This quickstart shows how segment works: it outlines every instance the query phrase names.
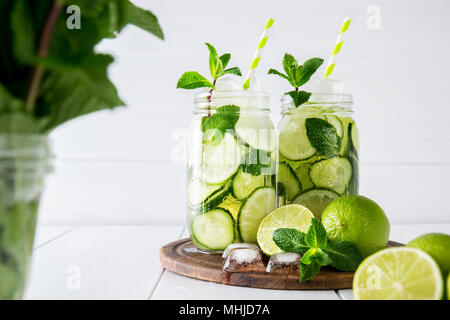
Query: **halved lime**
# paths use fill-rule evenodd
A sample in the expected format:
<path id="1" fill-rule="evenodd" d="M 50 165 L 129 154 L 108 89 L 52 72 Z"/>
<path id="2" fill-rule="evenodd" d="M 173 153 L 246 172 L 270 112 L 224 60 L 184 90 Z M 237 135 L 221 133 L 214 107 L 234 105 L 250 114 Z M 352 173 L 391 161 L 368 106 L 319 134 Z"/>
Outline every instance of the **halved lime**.
<path id="1" fill-rule="evenodd" d="M 303 206 L 296 204 L 291 204 L 276 209 L 266 216 L 260 223 L 257 235 L 257 241 L 262 251 L 269 256 L 283 251 L 278 247 L 273 240 L 273 232 L 280 228 L 294 228 L 302 232 L 307 232 L 311 223 L 311 219 L 314 217 L 311 211 Z"/>
<path id="2" fill-rule="evenodd" d="M 443 281 L 441 272 L 436 262 L 426 253 L 418 249 L 406 247 L 393 248 L 385 249 L 374 254 L 363 261 L 356 271 L 353 283 L 353 290 L 354 298 L 358 300 L 437 300 L 442 298 L 443 290 Z"/>

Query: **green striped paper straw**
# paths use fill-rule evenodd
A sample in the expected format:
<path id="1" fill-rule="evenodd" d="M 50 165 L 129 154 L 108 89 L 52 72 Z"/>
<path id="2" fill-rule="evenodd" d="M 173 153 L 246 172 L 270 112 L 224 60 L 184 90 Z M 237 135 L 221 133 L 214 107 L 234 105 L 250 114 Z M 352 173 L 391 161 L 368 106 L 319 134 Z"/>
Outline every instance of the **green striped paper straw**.
<path id="1" fill-rule="evenodd" d="M 243 86 L 244 89 L 248 89 L 250 86 L 251 79 L 252 79 L 255 73 L 255 71 L 259 64 L 263 50 L 266 45 L 268 38 L 268 33 L 274 22 L 273 18 L 269 18 L 266 23 L 262 35 L 258 44 L 257 49 L 253 58 L 248 72 L 245 79 Z"/>
<path id="2" fill-rule="evenodd" d="M 329 77 L 332 73 L 334 69 L 336 62 L 335 64 L 335 59 L 336 55 L 340 52 L 343 44 L 343 38 L 344 34 L 348 29 L 351 22 L 351 20 L 349 17 L 345 17 L 344 21 L 341 28 L 335 45 L 328 63 L 324 76 L 325 79 Z"/>

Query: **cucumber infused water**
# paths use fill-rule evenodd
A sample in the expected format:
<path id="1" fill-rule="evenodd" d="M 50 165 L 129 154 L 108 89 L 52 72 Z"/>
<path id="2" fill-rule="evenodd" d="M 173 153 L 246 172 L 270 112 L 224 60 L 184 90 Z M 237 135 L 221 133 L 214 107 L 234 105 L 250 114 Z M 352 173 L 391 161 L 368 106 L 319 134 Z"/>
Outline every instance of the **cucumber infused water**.
<path id="1" fill-rule="evenodd" d="M 358 193 L 358 163 L 359 141 L 358 129 L 352 114 L 352 96 L 345 94 L 312 94 L 309 101 L 298 107 L 294 106 L 289 96 L 282 96 L 282 118 L 278 126 L 279 134 L 279 160 L 278 181 L 284 185 L 285 189 L 293 191 L 286 193 L 286 202 L 304 205 L 312 211 L 316 218 L 320 218 L 323 209 L 334 200 L 343 195 L 354 195 Z"/>
<path id="2" fill-rule="evenodd" d="M 266 92 L 258 89 L 242 90 L 237 82 L 231 79 L 220 79 L 216 82 L 214 91 L 205 90 L 197 94 L 195 101 L 194 115 L 190 128 L 188 144 L 187 193 L 187 220 L 192 240 L 198 249 L 209 252 L 220 252 L 232 243 L 242 241 L 256 243 L 256 234 L 261 220 L 270 212 L 276 208 L 276 199 L 275 176 L 278 152 L 275 128 L 269 116 L 269 98 Z"/>

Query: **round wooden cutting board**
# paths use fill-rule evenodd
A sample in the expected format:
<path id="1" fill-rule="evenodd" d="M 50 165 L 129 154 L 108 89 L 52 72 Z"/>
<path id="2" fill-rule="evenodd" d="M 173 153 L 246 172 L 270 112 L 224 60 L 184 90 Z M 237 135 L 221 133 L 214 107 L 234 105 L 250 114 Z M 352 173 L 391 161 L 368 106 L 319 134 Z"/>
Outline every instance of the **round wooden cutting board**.
<path id="1" fill-rule="evenodd" d="M 224 272 L 223 268 L 225 260 L 220 254 L 206 254 L 198 251 L 192 243 L 189 238 L 176 241 L 167 244 L 160 249 L 160 261 L 163 267 L 172 272 L 192 278 L 230 285 L 269 289 L 345 289 L 352 288 L 353 272 L 339 272 L 334 269 L 324 267 L 316 277 L 304 283 L 299 283 L 299 276 L 298 272 L 294 272 L 285 274 L 281 273 L 255 272 Z M 402 244 L 390 241 L 387 247 L 396 246 L 401 246 Z M 264 264 L 267 265 L 268 259 L 264 255 L 263 260 Z"/>

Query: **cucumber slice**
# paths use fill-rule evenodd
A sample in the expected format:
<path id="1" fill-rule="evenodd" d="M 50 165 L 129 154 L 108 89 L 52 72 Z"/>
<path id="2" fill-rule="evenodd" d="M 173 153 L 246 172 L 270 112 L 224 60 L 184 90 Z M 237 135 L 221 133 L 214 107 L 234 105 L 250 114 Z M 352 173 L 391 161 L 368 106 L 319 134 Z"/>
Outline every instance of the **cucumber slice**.
<path id="1" fill-rule="evenodd" d="M 319 189 L 314 189 L 305 192 L 299 195 L 293 202 L 295 204 L 299 204 L 304 206 L 310 210 L 314 214 L 315 218 L 320 219 L 323 211 L 331 202 L 340 197 L 340 195 L 331 190 Z"/>
<path id="2" fill-rule="evenodd" d="M 314 187 L 314 185 L 309 175 L 309 172 L 312 162 L 303 162 L 299 164 L 298 164 L 294 171 L 296 175 L 300 182 L 302 189 L 302 191 L 305 191 Z"/>
<path id="3" fill-rule="evenodd" d="M 316 149 L 311 144 L 307 136 L 305 122 L 306 117 L 300 114 L 288 114 L 280 120 L 279 129 L 279 151 L 281 155 L 290 160 L 299 160 L 306 159 L 312 156 L 316 153 Z"/>
<path id="4" fill-rule="evenodd" d="M 266 151 L 271 152 L 275 150 L 277 141 L 276 132 L 272 122 L 269 117 L 265 116 L 252 116 L 241 113 L 240 117 L 238 121 L 235 126 L 235 131 L 238 136 L 241 140 L 252 148 Z"/>
<path id="5" fill-rule="evenodd" d="M 210 250 L 224 250 L 229 244 L 233 243 L 235 238 L 234 227 L 235 223 L 231 214 L 227 211 L 223 209 L 214 209 L 203 214 L 197 215 L 192 222 L 192 234 L 197 242 L 203 247 Z"/>
<path id="6" fill-rule="evenodd" d="M 288 202 L 295 198 L 295 197 L 301 190 L 301 184 L 292 168 L 288 164 L 280 163 L 278 170 L 278 180 L 283 186 L 285 190 L 287 199 Z"/>
<path id="7" fill-rule="evenodd" d="M 310 176 L 313 183 L 318 187 L 327 188 L 333 190 L 339 194 L 343 194 L 345 192 L 347 185 L 350 180 L 352 176 L 352 167 L 348 159 L 341 157 L 335 157 L 319 161 L 313 164 L 310 169 Z"/>
<path id="8" fill-rule="evenodd" d="M 214 184 L 219 184 L 224 182 L 236 172 L 240 164 L 241 158 L 241 150 L 240 146 L 233 135 L 226 132 L 221 143 L 215 146 L 207 143 L 203 145 L 203 178 L 207 183 Z"/>
<path id="9" fill-rule="evenodd" d="M 338 136 L 342 138 L 343 136 L 344 131 L 342 121 L 337 116 L 333 115 L 327 115 L 326 118 L 327 121 L 334 126 L 338 135 Z"/>
<path id="10" fill-rule="evenodd" d="M 351 164 L 352 168 L 352 176 L 349 182 L 347 190 L 350 195 L 358 195 L 359 189 L 359 166 L 357 157 L 351 152 L 350 152 L 349 156 L 349 160 Z"/>
<path id="11" fill-rule="evenodd" d="M 188 184 L 188 202 L 191 207 L 196 207 L 202 205 L 206 200 L 209 197 L 213 194 L 218 190 L 222 188 L 222 185 L 212 185 L 205 182 L 199 179 L 193 179 Z"/>
<path id="12" fill-rule="evenodd" d="M 357 156 L 359 155 L 359 131 L 357 126 L 355 122 L 350 122 L 349 125 L 348 132 L 349 130 L 349 138 L 350 150 L 354 151 Z"/>
<path id="13" fill-rule="evenodd" d="M 354 120 L 350 117 L 346 116 L 345 117 L 341 117 L 340 119 L 344 129 L 341 144 L 341 149 L 339 153 L 340 155 L 345 156 L 346 156 L 349 150 L 349 134 L 350 136 L 349 128 L 349 124 Z"/>
<path id="14" fill-rule="evenodd" d="M 196 206 L 192 206 L 192 209 L 200 213 L 203 213 L 213 209 L 223 202 L 228 195 L 230 194 L 231 190 L 231 180 L 229 180 L 226 184 L 220 187 L 220 188 L 210 195 Z"/>
<path id="15" fill-rule="evenodd" d="M 257 232 L 261 221 L 268 214 L 276 208 L 276 192 L 274 187 L 260 187 L 254 191 L 241 207 L 238 217 L 238 230 L 240 238 L 243 242 L 250 243 L 256 243 Z"/>
<path id="16" fill-rule="evenodd" d="M 235 198 L 239 200 L 242 200 L 248 197 L 253 191 L 259 187 L 266 185 L 266 177 L 268 176 L 263 175 L 259 175 L 255 176 L 251 174 L 242 171 L 240 168 L 233 179 L 232 186 L 232 193 Z"/>

